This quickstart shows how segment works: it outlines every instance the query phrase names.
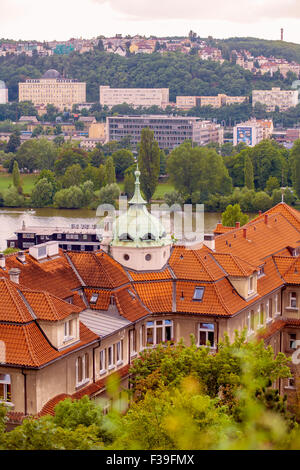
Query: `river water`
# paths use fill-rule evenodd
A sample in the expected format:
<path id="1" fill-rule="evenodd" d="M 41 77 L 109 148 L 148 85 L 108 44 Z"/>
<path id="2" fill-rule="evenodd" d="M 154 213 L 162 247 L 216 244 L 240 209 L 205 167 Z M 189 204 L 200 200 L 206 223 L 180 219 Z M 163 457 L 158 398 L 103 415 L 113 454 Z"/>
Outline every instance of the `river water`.
<path id="1" fill-rule="evenodd" d="M 14 232 L 22 227 L 24 221 L 26 226 L 44 226 L 69 227 L 73 224 L 96 224 L 98 219 L 96 217 L 96 211 L 83 209 L 71 210 L 53 209 L 49 208 L 41 209 L 36 209 L 33 214 L 28 210 L 4 208 L 5 209 L 0 210 L 0 250 L 2 251 L 7 247 L 6 240 L 14 234 Z M 211 213 L 205 213 L 204 219 L 205 233 L 211 233 L 215 227 L 217 223 L 221 221 L 221 214 L 219 213 L 209 212 Z"/>

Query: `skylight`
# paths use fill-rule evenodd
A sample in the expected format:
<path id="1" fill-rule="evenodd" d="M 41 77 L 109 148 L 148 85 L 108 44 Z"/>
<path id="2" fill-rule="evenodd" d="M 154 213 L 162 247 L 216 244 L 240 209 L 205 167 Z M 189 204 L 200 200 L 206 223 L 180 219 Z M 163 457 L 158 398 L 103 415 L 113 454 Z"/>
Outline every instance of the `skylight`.
<path id="1" fill-rule="evenodd" d="M 193 295 L 193 300 L 200 301 L 202 301 L 204 293 L 204 287 L 195 287 L 194 296 Z"/>
<path id="2" fill-rule="evenodd" d="M 99 294 L 95 293 L 94 293 L 91 295 L 90 302 L 91 303 L 95 304 L 97 302 Z"/>

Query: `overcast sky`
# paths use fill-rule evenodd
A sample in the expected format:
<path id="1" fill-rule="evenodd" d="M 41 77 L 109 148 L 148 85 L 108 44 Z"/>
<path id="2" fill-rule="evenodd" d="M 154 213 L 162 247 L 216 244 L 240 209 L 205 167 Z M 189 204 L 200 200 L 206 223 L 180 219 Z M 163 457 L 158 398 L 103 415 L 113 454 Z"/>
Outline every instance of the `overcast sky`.
<path id="1" fill-rule="evenodd" d="M 117 33 L 165 36 L 180 35 L 187 35 L 190 28 L 202 37 L 212 36 L 216 38 L 223 38 L 235 36 L 247 36 L 274 39 L 280 39 L 280 28 L 284 27 L 284 40 L 293 42 L 300 43 L 300 0 L 217 0 L 211 1 L 205 0 L 23 0 L 0 0 L 0 37 L 13 39 L 64 40 L 74 37 L 92 38 L 99 35 L 112 36 Z"/>

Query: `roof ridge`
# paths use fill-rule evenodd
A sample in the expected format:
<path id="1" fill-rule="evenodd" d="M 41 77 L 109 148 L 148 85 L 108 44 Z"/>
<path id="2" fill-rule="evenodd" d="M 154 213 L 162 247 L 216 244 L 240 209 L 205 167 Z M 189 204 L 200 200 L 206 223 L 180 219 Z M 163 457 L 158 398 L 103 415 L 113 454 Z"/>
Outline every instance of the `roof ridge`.
<path id="1" fill-rule="evenodd" d="M 197 250 L 192 250 L 193 253 L 196 258 L 203 268 L 204 270 L 211 280 L 212 281 L 214 280 L 212 276 L 206 267 L 204 263 L 201 259 L 199 255 L 196 251 Z"/>
<path id="2" fill-rule="evenodd" d="M 95 257 L 96 262 L 99 266 L 103 270 L 106 277 L 110 284 L 111 288 L 114 288 L 114 284 L 111 277 L 107 271 L 106 265 L 105 267 L 103 262 L 102 264 L 94 252 L 93 254 L 94 259 Z M 104 259 L 104 253 L 105 252 L 101 253 L 101 254 Z"/>
<path id="3" fill-rule="evenodd" d="M 218 282 L 215 282 L 213 285 L 217 295 L 219 302 L 223 307 L 228 314 L 231 314 L 231 312 L 230 310 L 225 303 L 222 296 L 219 291 L 218 284 Z M 229 282 L 228 279 L 227 281 Z"/>
<path id="4" fill-rule="evenodd" d="M 31 337 L 28 332 L 26 327 L 24 325 L 23 329 L 25 337 L 26 343 L 28 346 L 28 350 L 32 360 L 33 360 L 35 366 L 39 366 L 39 362 L 33 346 L 31 339 Z"/>

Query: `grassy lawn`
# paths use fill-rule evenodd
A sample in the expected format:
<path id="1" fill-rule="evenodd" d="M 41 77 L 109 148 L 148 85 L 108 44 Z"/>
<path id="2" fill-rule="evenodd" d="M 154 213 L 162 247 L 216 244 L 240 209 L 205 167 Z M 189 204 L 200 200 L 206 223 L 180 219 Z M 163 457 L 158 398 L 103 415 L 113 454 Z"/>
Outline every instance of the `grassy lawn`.
<path id="1" fill-rule="evenodd" d="M 21 177 L 23 185 L 23 192 L 26 193 L 31 193 L 32 189 L 34 185 L 34 182 L 37 177 L 37 175 L 27 174 L 23 174 L 25 175 L 21 175 Z M 8 189 L 9 186 L 12 185 L 12 175 L 7 173 L 0 173 L 0 192 L 3 192 Z"/>
<path id="2" fill-rule="evenodd" d="M 156 200 L 160 199 L 164 199 L 164 197 L 165 193 L 170 192 L 174 190 L 174 186 L 171 183 L 167 182 L 165 183 L 159 183 L 152 199 Z"/>

